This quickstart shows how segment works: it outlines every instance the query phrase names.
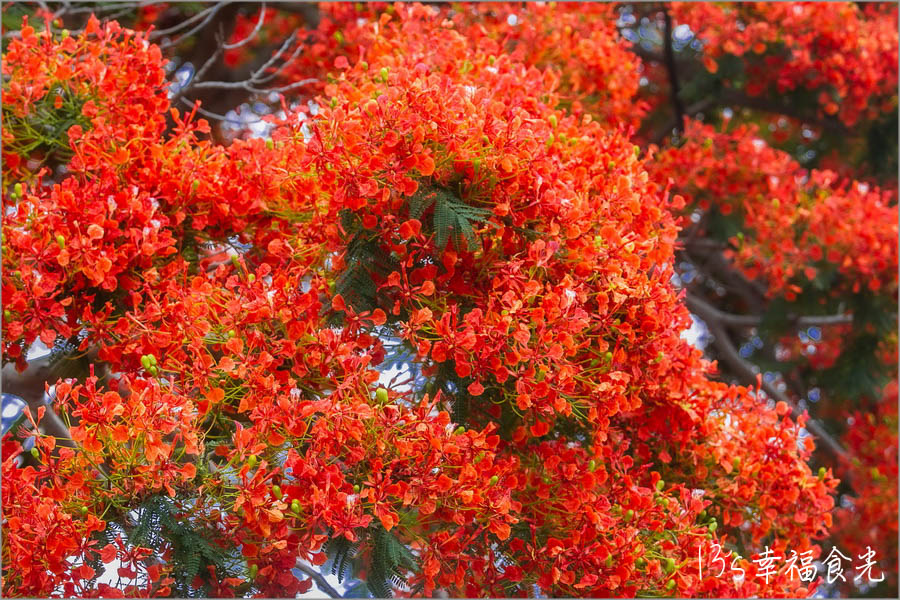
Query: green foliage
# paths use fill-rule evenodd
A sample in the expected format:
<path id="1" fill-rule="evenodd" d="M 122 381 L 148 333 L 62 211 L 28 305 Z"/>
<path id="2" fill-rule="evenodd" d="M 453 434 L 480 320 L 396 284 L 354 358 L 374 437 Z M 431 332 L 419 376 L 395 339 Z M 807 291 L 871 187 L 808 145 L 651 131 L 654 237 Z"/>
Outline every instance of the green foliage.
<path id="1" fill-rule="evenodd" d="M 434 186 L 423 186 L 409 199 L 409 214 L 410 218 L 421 220 L 426 211 L 433 206 L 431 229 L 435 235 L 435 243 L 437 247 L 443 249 L 452 237 L 456 247 L 469 249 L 476 244 L 472 222 L 486 222 L 491 213 L 485 209 L 471 206 L 463 202 L 449 190 Z"/>
<path id="2" fill-rule="evenodd" d="M 392 596 L 392 586 L 406 587 L 406 570 L 417 571 L 419 567 L 417 559 L 408 548 L 379 523 L 370 527 L 370 535 L 372 550 L 366 583 L 369 590 L 376 598 L 387 598 Z"/>
<path id="3" fill-rule="evenodd" d="M 69 145 L 68 131 L 74 125 L 79 125 L 86 130 L 90 128 L 90 120 L 82 114 L 82 109 L 88 98 L 82 97 L 63 87 L 59 86 L 35 102 L 26 115 L 20 116 L 8 111 L 4 115 L 6 129 L 12 134 L 9 139 L 15 142 L 6 144 L 5 151 L 25 156 L 39 158 L 42 164 L 66 163 L 72 157 L 72 151 Z M 56 109 L 57 98 L 61 99 L 61 106 Z"/>
<path id="4" fill-rule="evenodd" d="M 214 566 L 219 577 L 228 577 L 226 563 L 228 556 L 224 550 L 211 541 L 215 534 L 209 531 L 198 530 L 178 513 L 175 503 L 166 496 L 154 495 L 145 500 L 139 508 L 138 522 L 128 535 L 128 542 L 133 545 L 149 548 L 159 551 L 165 545 L 171 549 L 172 576 L 175 581 L 173 588 L 176 596 L 191 597 L 205 594 L 208 590 L 194 588 L 192 584 L 196 576 L 207 577 L 207 566 Z"/>
<path id="5" fill-rule="evenodd" d="M 343 583 L 344 580 L 349 578 L 353 573 L 353 560 L 356 556 L 360 546 L 359 541 L 355 542 L 350 542 L 344 535 L 331 537 L 326 544 L 324 549 L 326 554 L 332 558 L 331 575 L 337 575 L 339 583 Z"/>
<path id="6" fill-rule="evenodd" d="M 341 583 L 354 577 L 356 572 L 364 568 L 366 574 L 364 587 L 374 598 L 391 598 L 393 587 L 408 589 L 407 576 L 409 571 L 417 572 L 419 568 L 418 559 L 395 535 L 384 529 L 380 522 L 375 522 L 367 529 L 359 532 L 360 540 L 352 542 L 342 535 L 332 536 L 326 543 L 324 550 L 331 560 L 331 574 L 336 575 Z M 360 596 L 364 591 L 363 587 L 355 586 L 354 598 Z M 367 547 L 367 553 L 360 552 L 363 546 Z"/>

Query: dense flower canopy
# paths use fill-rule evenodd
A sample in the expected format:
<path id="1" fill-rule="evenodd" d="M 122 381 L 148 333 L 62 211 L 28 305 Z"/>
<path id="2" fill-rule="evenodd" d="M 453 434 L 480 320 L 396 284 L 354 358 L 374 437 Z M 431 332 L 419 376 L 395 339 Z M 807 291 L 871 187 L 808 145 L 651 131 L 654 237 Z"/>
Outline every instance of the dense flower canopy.
<path id="1" fill-rule="evenodd" d="M 28 373 L 30 348 L 40 341 L 71 371 L 46 380 L 55 397 L 3 437 L 3 592 L 21 596 L 292 596 L 310 589 L 318 566 L 365 582 L 371 595 L 532 596 L 808 596 L 823 580 L 800 580 L 786 568 L 764 577 L 756 557 L 765 550 L 824 558 L 826 539 L 854 558 L 872 547 L 896 591 L 897 182 L 862 170 L 854 180 L 829 168 L 808 169 L 756 123 L 687 119 L 668 144 L 645 134 L 667 97 L 641 78 L 665 76 L 621 31 L 628 8 L 614 5 L 325 5 L 318 22 L 277 52 L 296 56 L 268 82 L 289 89 L 277 100 L 265 139 L 241 134 L 225 145 L 197 106 L 174 105 L 163 52 L 146 31 L 158 14 L 138 13 L 131 30 L 93 17 L 74 35 L 32 15 L 3 49 L 3 360 Z M 777 90 L 813 95 L 810 123 L 851 128 L 897 110 L 897 8 L 787 4 L 746 7 L 676 3 L 666 15 L 704 39 L 701 78 L 727 70 L 751 99 Z M 720 245 L 719 258 L 769 312 L 755 326 L 776 340 L 784 377 L 804 377 L 830 394 L 818 418 L 844 419 L 837 453 L 820 455 L 808 414 L 753 373 L 732 384 L 683 334 L 717 290 L 688 289 L 681 254 L 698 236 Z M 275 8 L 240 15 L 223 60 L 235 69 L 303 23 Z M 816 352 L 796 339 L 797 314 L 828 318 Z M 701 561 L 716 543 L 745 577 L 715 576 Z M 870 387 L 828 386 L 856 363 Z M 68 438 L 41 433 L 49 411 L 63 418 Z M 835 506 L 838 493 L 854 496 L 853 508 Z"/>

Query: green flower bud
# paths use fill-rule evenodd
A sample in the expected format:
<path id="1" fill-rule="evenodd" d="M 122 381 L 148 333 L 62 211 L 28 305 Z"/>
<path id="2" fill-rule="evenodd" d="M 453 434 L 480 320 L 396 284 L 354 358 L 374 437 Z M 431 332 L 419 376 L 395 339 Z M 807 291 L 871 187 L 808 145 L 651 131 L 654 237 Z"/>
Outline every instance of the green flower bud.
<path id="1" fill-rule="evenodd" d="M 88 507 L 85 505 L 81 505 L 79 511 L 80 509 L 80 513 L 83 517 L 87 515 L 89 511 Z"/>
<path id="2" fill-rule="evenodd" d="M 665 485 L 665 483 L 663 480 L 659 480 L 658 482 L 657 480 L 656 487 L 655 485 L 657 491 L 662 491 Z"/>
<path id="3" fill-rule="evenodd" d="M 149 370 L 152 365 L 150 362 L 148 355 L 142 355 L 140 361 L 142 365 L 145 370 Z"/>
<path id="4" fill-rule="evenodd" d="M 249 579 L 254 581 L 258 573 L 258 565 L 252 563 L 249 567 L 248 571 Z"/>
<path id="5" fill-rule="evenodd" d="M 676 583 L 674 579 L 671 579 L 667 582 L 665 587 L 667 591 L 671 591 L 675 587 Z"/>
<path id="6" fill-rule="evenodd" d="M 32 447 L 30 451 L 31 456 L 35 459 L 38 460 L 40 459 L 40 453 L 37 447 Z"/>
<path id="7" fill-rule="evenodd" d="M 256 278 L 255 274 L 251 273 L 248 276 L 248 282 L 253 283 L 256 279 Z"/>
<path id="8" fill-rule="evenodd" d="M 21 183 L 16 183 L 14 186 L 13 191 L 15 196 L 18 197 L 23 195 L 23 187 Z"/>
<path id="9" fill-rule="evenodd" d="M 463 434 L 466 430 L 466 428 L 464 426 L 460 425 L 461 426 L 457 427 L 454 433 L 455 435 L 459 435 Z"/>
<path id="10" fill-rule="evenodd" d="M 153 377 L 157 376 L 159 371 L 157 366 L 150 366 L 147 370 Z"/>
<path id="11" fill-rule="evenodd" d="M 60 249 L 64 249 L 65 247 L 65 237 L 61 234 L 57 234 L 55 238 L 56 241 Z"/>
<path id="12" fill-rule="evenodd" d="M 357 494 L 360 492 L 361 488 L 359 484 L 354 484 L 353 488 L 353 492 Z"/>
<path id="13" fill-rule="evenodd" d="M 250 455 L 247 460 L 247 464 L 250 469 L 254 469 L 257 465 L 258 461 L 256 455 Z"/>
<path id="14" fill-rule="evenodd" d="M 818 471 L 818 477 L 820 480 L 824 480 L 825 476 L 826 476 L 827 472 L 825 467 L 820 467 Z"/>
<path id="15" fill-rule="evenodd" d="M 489 481 L 489 485 L 492 486 L 498 483 L 499 479 L 499 477 L 497 475 L 493 475 L 490 479 Z"/>
<path id="16" fill-rule="evenodd" d="M 714 520 L 709 523 L 708 528 L 708 529 L 710 533 L 714 533 L 717 529 L 718 523 Z"/>
<path id="17" fill-rule="evenodd" d="M 628 509 L 625 513 L 624 518 L 625 522 L 630 522 L 634 517 L 634 510 L 632 509 Z"/>
<path id="18" fill-rule="evenodd" d="M 667 573 L 672 573 L 675 569 L 675 562 L 673 558 L 669 557 L 665 559 L 665 569 Z"/>
<path id="19" fill-rule="evenodd" d="M 379 387 L 376 391 L 376 399 L 379 404 L 386 404 L 389 400 L 388 392 L 384 387 Z"/>
<path id="20" fill-rule="evenodd" d="M 588 463 L 588 470 L 593 473 L 596 469 L 597 465 L 596 466 L 596 461 L 592 458 Z"/>
<path id="21" fill-rule="evenodd" d="M 548 118 L 548 120 L 550 124 L 553 128 L 556 128 L 558 124 L 558 120 L 556 115 L 555 114 L 551 114 Z"/>
<path id="22" fill-rule="evenodd" d="M 300 505 L 299 500 L 295 499 L 294 498 L 291 502 L 291 511 L 296 514 L 299 514 L 300 510 Z"/>
<path id="23" fill-rule="evenodd" d="M 282 499 L 283 495 L 282 491 L 279 485 L 274 485 L 272 488 L 272 493 L 275 498 L 279 500 Z"/>
<path id="24" fill-rule="evenodd" d="M 12 317 L 12 312 L 8 309 L 4 309 L 3 313 L 3 317 L 4 321 L 8 322 L 11 321 Z"/>

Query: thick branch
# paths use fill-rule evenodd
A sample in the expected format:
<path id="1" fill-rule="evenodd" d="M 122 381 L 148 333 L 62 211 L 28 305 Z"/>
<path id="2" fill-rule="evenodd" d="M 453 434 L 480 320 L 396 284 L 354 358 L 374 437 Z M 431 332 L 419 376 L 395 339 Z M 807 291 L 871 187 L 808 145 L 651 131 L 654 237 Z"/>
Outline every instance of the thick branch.
<path id="1" fill-rule="evenodd" d="M 664 48 L 665 64 L 668 75 L 670 87 L 670 96 L 675 112 L 676 125 L 674 129 L 680 132 L 684 126 L 685 108 L 679 95 L 680 89 L 672 41 L 673 33 L 673 26 L 671 17 L 666 7 L 664 5 L 663 12 L 665 24 L 664 39 Z"/>
<path id="2" fill-rule="evenodd" d="M 694 313 L 704 321 L 713 337 L 713 343 L 718 351 L 719 357 L 740 380 L 746 385 L 753 385 L 757 380 L 757 374 L 754 370 L 752 365 L 743 359 L 729 337 L 723 323 L 720 318 L 723 313 L 704 300 L 689 294 L 686 299 L 689 310 Z M 825 446 L 838 458 L 845 461 L 849 459 L 847 451 L 824 428 L 818 421 L 809 418 L 805 426 L 812 434 L 822 441 Z M 795 402 L 772 384 L 763 380 L 762 388 L 768 396 L 777 401 L 782 401 L 791 407 L 792 413 L 795 419 L 802 414 Z"/>
<path id="3" fill-rule="evenodd" d="M 695 252 L 698 246 L 690 241 L 685 241 L 685 249 L 691 262 L 699 269 L 738 295 L 747 303 L 750 312 L 758 314 L 762 313 L 767 302 L 765 288 L 758 283 L 747 279 L 740 273 L 734 269 L 732 263 L 727 260 L 720 251 L 714 251 L 710 252 L 708 248 L 701 248 L 701 252 Z"/>
<path id="4" fill-rule="evenodd" d="M 826 326 L 838 324 L 847 324 L 852 323 L 854 317 L 850 314 L 838 314 L 836 315 L 810 315 L 789 317 L 788 320 L 794 326 L 801 328 L 816 326 Z M 717 320 L 726 326 L 741 327 L 754 327 L 759 326 L 762 322 L 763 318 L 758 315 L 742 315 L 726 312 L 713 308 L 716 312 Z"/>
<path id="5" fill-rule="evenodd" d="M 332 598 L 342 598 L 341 594 L 334 589 L 327 581 L 323 575 L 299 559 L 296 563 L 296 568 L 313 579 L 320 590 Z"/>
<path id="6" fill-rule="evenodd" d="M 38 408 L 42 406 L 46 407 L 45 415 L 39 424 L 47 435 L 54 436 L 59 444 L 74 447 L 67 427 L 51 407 L 44 402 L 45 384 L 54 383 L 55 378 L 47 356 L 29 362 L 28 368 L 20 374 L 12 363 L 5 365 L 2 369 L 2 378 L 3 392 L 17 396 L 23 399 L 33 415 L 37 417 Z"/>

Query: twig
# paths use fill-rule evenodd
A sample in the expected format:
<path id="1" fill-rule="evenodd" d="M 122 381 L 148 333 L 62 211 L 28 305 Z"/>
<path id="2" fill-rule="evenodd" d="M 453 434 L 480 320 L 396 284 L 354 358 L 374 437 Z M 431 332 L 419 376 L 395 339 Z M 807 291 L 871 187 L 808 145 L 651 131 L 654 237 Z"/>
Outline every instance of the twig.
<path id="1" fill-rule="evenodd" d="M 166 29 L 155 30 L 149 34 L 149 39 L 154 39 L 177 32 L 199 20 L 201 20 L 213 13 L 217 12 L 222 6 L 222 2 L 211 6 L 199 12 L 191 17 L 180 22 L 178 24 Z"/>
<path id="2" fill-rule="evenodd" d="M 729 368 L 745 385 L 753 385 L 757 380 L 757 374 L 750 363 L 743 359 L 729 337 L 724 325 L 719 318 L 722 313 L 708 302 L 690 294 L 686 299 L 688 308 L 705 322 L 713 338 L 713 343 L 717 349 L 723 362 L 727 364 Z M 814 436 L 821 440 L 824 444 L 835 456 L 844 461 L 849 461 L 849 455 L 839 442 L 831 436 L 817 420 L 809 418 L 805 426 Z M 794 401 L 778 389 L 771 383 L 763 379 L 761 386 L 768 396 L 776 401 L 783 401 L 790 407 L 794 418 L 798 418 L 802 413 Z"/>
<path id="3" fill-rule="evenodd" d="M 198 32 L 204 28 L 214 19 L 216 15 L 229 2 L 223 2 L 215 5 L 197 14 L 202 14 L 208 11 L 211 11 L 200 23 L 174 40 L 169 40 L 159 44 L 161 49 L 166 49 L 178 45 L 183 40 Z M 183 23 L 178 25 L 179 27 L 184 24 Z"/>
<path id="4" fill-rule="evenodd" d="M 233 44 L 223 44 L 222 47 L 226 50 L 236 49 L 246 44 L 255 38 L 263 25 L 266 9 L 267 9 L 266 2 L 263 1 L 260 7 L 259 18 L 253 30 L 242 40 Z"/>
<path id="5" fill-rule="evenodd" d="M 321 591 L 325 593 L 332 598 L 340 598 L 343 596 L 333 588 L 327 581 L 323 575 L 306 564 L 305 562 L 298 560 L 296 563 L 296 568 L 312 578 Z"/>
<path id="6" fill-rule="evenodd" d="M 184 97 L 180 97 L 179 100 L 190 108 L 198 110 L 197 112 L 206 117 L 220 121 L 232 121 L 240 123 L 240 121 L 221 114 L 206 110 L 197 105 L 197 101 L 192 101 Z M 243 124 L 248 125 L 258 123 L 264 121 L 261 118 L 253 121 L 243 122 Z"/>

